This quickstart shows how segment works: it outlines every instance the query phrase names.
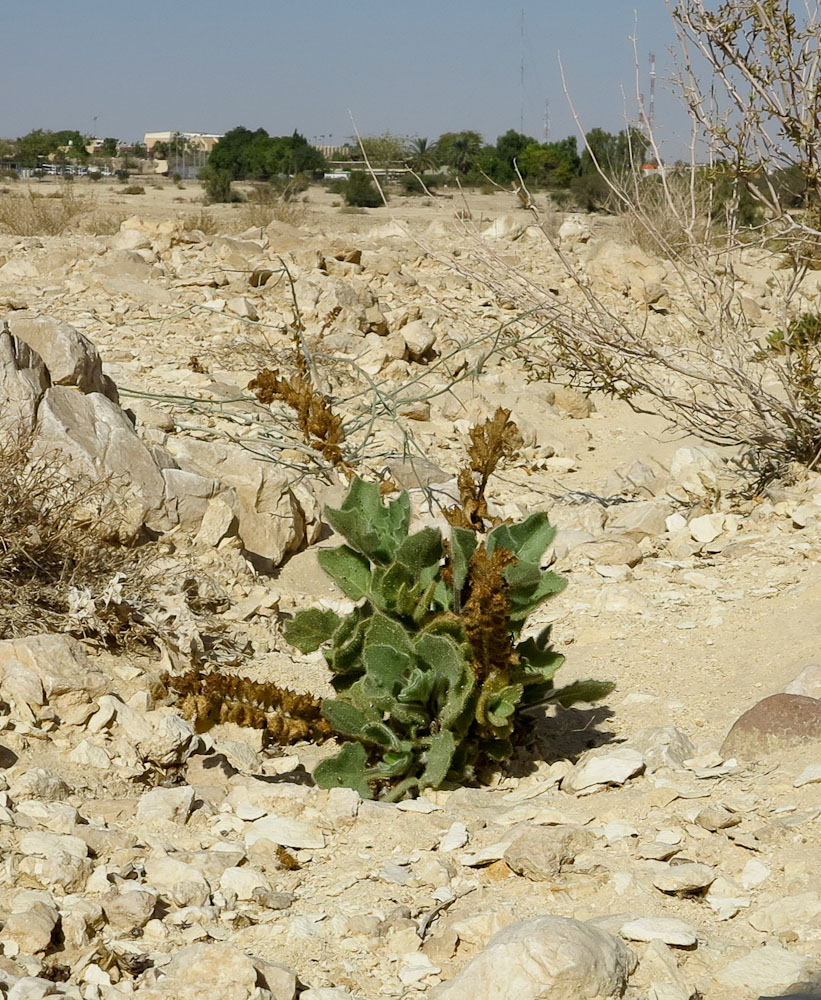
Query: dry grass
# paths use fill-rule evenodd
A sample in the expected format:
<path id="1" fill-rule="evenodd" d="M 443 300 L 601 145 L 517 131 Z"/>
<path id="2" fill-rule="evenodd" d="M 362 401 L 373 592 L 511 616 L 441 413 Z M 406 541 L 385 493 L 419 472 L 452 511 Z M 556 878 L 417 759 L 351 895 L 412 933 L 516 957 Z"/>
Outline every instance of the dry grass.
<path id="1" fill-rule="evenodd" d="M 188 214 L 182 218 L 183 227 L 188 231 L 199 231 L 206 235 L 216 235 L 225 228 L 221 227 L 213 213 L 201 208 L 197 211 Z"/>
<path id="2" fill-rule="evenodd" d="M 255 227 L 265 228 L 274 221 L 295 226 L 303 225 L 307 220 L 309 213 L 307 206 L 303 202 L 296 199 L 296 193 L 292 193 L 287 187 L 282 192 L 268 185 L 260 185 L 253 186 L 240 210 L 240 223 L 244 229 Z"/>
<path id="3" fill-rule="evenodd" d="M 0 194 L 0 232 L 17 236 L 58 236 L 68 234 L 110 235 L 117 232 L 124 216 L 120 213 L 103 210 L 98 206 L 94 197 L 77 194 L 69 183 L 46 195 L 30 190 L 20 193 L 8 191 Z"/>
<path id="4" fill-rule="evenodd" d="M 24 443 L 3 442 L 0 446 L 0 589 L 5 594 L 0 609 L 0 638 L 27 633 L 63 629 L 71 609 L 74 589 L 89 588 L 99 591 L 122 569 L 123 554 L 107 540 L 106 522 L 111 506 L 106 497 L 104 484 L 80 486 L 70 481 L 63 472 L 59 460 L 52 457 L 31 458 Z"/>

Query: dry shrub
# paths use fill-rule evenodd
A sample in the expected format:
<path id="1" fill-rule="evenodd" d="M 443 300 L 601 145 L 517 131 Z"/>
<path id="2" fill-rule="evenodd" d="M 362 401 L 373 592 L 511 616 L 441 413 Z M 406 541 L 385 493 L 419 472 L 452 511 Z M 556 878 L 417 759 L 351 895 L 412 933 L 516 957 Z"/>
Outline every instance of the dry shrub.
<path id="1" fill-rule="evenodd" d="M 101 592 L 123 566 L 122 554 L 107 539 L 106 519 L 111 512 L 105 493 L 105 484 L 80 485 L 68 479 L 57 456 L 30 457 L 25 443 L 0 442 L 0 588 L 5 596 L 0 608 L 0 637 L 63 628 L 70 613 L 74 593 L 82 587 Z"/>
<path id="2" fill-rule="evenodd" d="M 190 213 L 182 218 L 183 227 L 188 231 L 199 231 L 206 235 L 217 235 L 221 230 L 216 218 L 212 213 L 204 209 L 199 209 L 198 211 Z"/>
<path id="3" fill-rule="evenodd" d="M 308 210 L 304 203 L 294 200 L 294 194 L 286 187 L 280 190 L 270 185 L 255 185 L 248 195 L 241 208 L 240 223 L 245 229 L 256 227 L 265 228 L 274 221 L 295 226 L 302 226 L 308 218 Z"/>
<path id="4" fill-rule="evenodd" d="M 69 233 L 99 235 L 109 235 L 117 232 L 123 215 L 102 210 L 98 207 L 94 198 L 75 194 L 72 187 L 67 184 L 47 196 L 31 190 L 23 193 L 10 192 L 0 195 L 0 231 L 15 236 L 59 236 Z"/>
<path id="5" fill-rule="evenodd" d="M 635 170 L 629 175 L 614 181 L 622 197 L 613 199 L 613 207 L 618 219 L 618 226 L 625 239 L 649 253 L 664 257 L 679 253 L 687 253 L 692 244 L 708 246 L 718 228 L 715 217 L 718 209 L 714 184 L 706 173 L 691 175 L 685 167 L 686 172 L 672 172 L 664 179 Z"/>

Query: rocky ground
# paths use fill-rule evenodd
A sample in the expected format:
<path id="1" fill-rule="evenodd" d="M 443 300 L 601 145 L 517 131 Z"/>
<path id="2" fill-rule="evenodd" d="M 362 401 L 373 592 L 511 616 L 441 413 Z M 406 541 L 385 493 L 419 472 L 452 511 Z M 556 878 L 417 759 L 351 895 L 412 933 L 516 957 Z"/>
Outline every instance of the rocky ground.
<path id="1" fill-rule="evenodd" d="M 477 227 L 500 263 L 569 295 L 560 266 L 509 195 L 477 197 L 470 226 L 453 218 L 459 199 L 350 215 L 312 192 L 299 226 L 277 221 L 236 234 L 236 209 L 213 209 L 217 235 L 194 229 L 169 188 L 146 200 L 113 237 L 0 237 L 0 316 L 35 355 L 6 335 L 0 347 L 0 425 L 30 427 L 39 448 L 60 450 L 84 474 L 128 495 L 116 515 L 121 536 L 151 536 L 156 647 L 115 651 L 59 633 L 0 640 L 0 842 L 0 992 L 9 997 L 292 999 L 618 997 L 653 1000 L 808 995 L 821 978 L 821 666 L 821 475 L 806 472 L 751 496 L 743 493 L 732 455 L 670 433 L 664 422 L 551 383 L 498 331 L 522 328 L 512 304 L 470 270 Z M 494 477 L 489 494 L 506 517 L 546 509 L 559 530 L 550 558 L 571 583 L 544 611 L 567 662 L 560 679 L 611 678 L 618 686 L 606 703 L 534 720 L 534 744 L 489 786 L 439 791 L 394 806 L 312 786 L 308 774 L 328 746 L 263 747 L 261 733 L 225 724 L 199 736 L 158 688 L 158 677 L 203 657 L 233 671 L 323 695 L 330 690 L 320 655 L 299 655 L 281 638 L 281 621 L 296 608 L 345 601 L 315 566 L 316 547 L 332 543 L 320 507 L 343 496 L 343 479 L 311 458 L 287 410 L 258 404 L 245 386 L 262 367 L 292 367 L 295 302 L 318 380 L 346 421 L 348 454 L 360 469 L 410 487 L 419 519 L 436 517 L 428 499 L 452 488 L 469 426 L 501 406 L 510 408 L 526 442 L 519 459 Z M 665 264 L 621 243 L 609 223 L 553 218 L 566 253 L 623 308 L 645 310 L 649 324 L 665 324 L 682 289 Z M 777 322 L 773 275 L 751 257 L 745 272 L 748 309 L 763 332 Z M 78 592 L 68 628 L 91 635 L 104 595 Z"/>

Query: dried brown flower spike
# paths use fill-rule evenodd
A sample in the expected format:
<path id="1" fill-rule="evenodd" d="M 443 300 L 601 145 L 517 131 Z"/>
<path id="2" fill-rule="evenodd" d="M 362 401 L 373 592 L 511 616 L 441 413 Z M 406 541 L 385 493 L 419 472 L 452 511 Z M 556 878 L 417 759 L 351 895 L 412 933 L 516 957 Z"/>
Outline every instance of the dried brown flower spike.
<path id="1" fill-rule="evenodd" d="M 510 410 L 498 407 L 493 417 L 470 428 L 470 444 L 467 449 L 468 465 L 459 474 L 457 481 L 460 492 L 461 507 L 453 507 L 444 511 L 445 518 L 454 526 L 483 531 L 486 520 L 494 525 L 495 519 L 489 517 L 485 493 L 489 479 L 502 459 L 509 460 L 517 455 L 523 444 L 522 438 L 516 423 L 510 420 Z"/>
<path id="2" fill-rule="evenodd" d="M 194 671 L 165 679 L 168 689 L 177 696 L 181 710 L 186 717 L 193 720 L 197 731 L 205 731 L 218 723 L 229 722 L 251 728 L 265 729 L 272 742 L 289 744 L 304 740 L 323 740 L 331 734 L 330 724 L 320 715 L 321 702 L 307 694 L 299 694 L 271 683 L 256 682 L 244 677 Z"/>

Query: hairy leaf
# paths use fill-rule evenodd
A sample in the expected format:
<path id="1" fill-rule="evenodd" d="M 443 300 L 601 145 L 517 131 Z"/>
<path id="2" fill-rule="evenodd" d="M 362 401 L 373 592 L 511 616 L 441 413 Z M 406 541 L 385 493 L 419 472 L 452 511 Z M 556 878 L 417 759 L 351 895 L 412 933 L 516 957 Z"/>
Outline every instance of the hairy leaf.
<path id="1" fill-rule="evenodd" d="M 297 612 L 292 620 L 284 625 L 283 632 L 286 640 L 303 653 L 313 652 L 326 642 L 330 641 L 343 620 L 332 610 L 313 608 Z"/>
<path id="2" fill-rule="evenodd" d="M 548 699 L 552 702 L 557 703 L 567 708 L 578 702 L 593 702 L 598 701 L 610 694 L 615 688 L 615 683 L 607 681 L 598 681 L 591 679 L 574 682 L 554 691 Z"/>
<path id="3" fill-rule="evenodd" d="M 536 512 L 519 524 L 509 525 L 505 524 L 499 525 L 490 532 L 487 539 L 487 548 L 490 555 L 498 545 L 507 549 L 521 561 L 538 564 L 547 548 L 555 537 L 556 528 L 550 525 L 547 514 L 543 512 Z"/>
<path id="4" fill-rule="evenodd" d="M 420 787 L 424 788 L 428 787 L 437 788 L 443 783 L 451 766 L 457 745 L 453 733 L 447 730 L 443 730 L 432 737 L 426 756 L 426 765 L 420 779 Z"/>
<path id="5" fill-rule="evenodd" d="M 367 558 L 346 545 L 333 549 L 320 550 L 317 555 L 317 561 L 320 566 L 334 581 L 346 596 L 354 600 L 358 600 L 367 595 L 369 590 L 371 578 L 370 565 Z"/>
<path id="6" fill-rule="evenodd" d="M 329 789 L 339 787 L 353 788 L 364 799 L 373 799 L 373 793 L 365 777 L 367 758 L 367 752 L 360 743 L 350 742 L 343 745 L 338 754 L 319 763 L 312 773 L 317 787 Z"/>

